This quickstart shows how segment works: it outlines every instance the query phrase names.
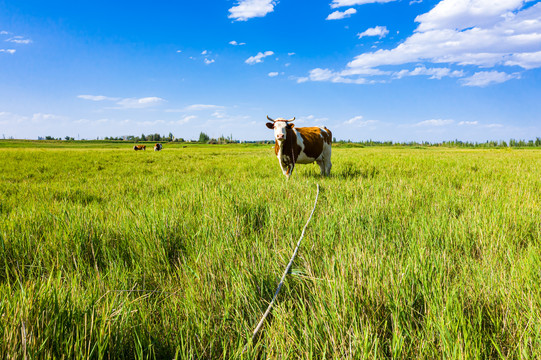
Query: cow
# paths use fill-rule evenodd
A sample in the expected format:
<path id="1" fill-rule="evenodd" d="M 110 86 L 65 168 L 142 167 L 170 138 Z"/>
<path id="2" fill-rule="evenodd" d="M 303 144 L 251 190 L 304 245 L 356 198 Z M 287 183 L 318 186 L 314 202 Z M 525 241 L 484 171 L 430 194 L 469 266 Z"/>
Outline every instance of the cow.
<path id="1" fill-rule="evenodd" d="M 141 150 L 145 150 L 146 152 L 146 145 L 136 145 L 132 148 L 136 151 Z"/>
<path id="2" fill-rule="evenodd" d="M 270 129 L 274 129 L 275 143 L 275 153 L 279 161 L 280 166 L 284 175 L 288 180 L 293 171 L 295 164 L 307 164 L 315 162 L 319 165 L 321 171 L 321 175 L 330 175 L 331 165 L 331 154 L 332 134 L 330 130 L 325 127 L 301 127 L 295 128 L 293 122 L 295 118 L 288 120 L 281 118 L 275 120 L 267 116 L 269 122 L 265 125 Z"/>
<path id="3" fill-rule="evenodd" d="M 154 151 L 161 151 L 163 147 L 162 144 L 158 143 L 157 142 L 154 146 Z"/>

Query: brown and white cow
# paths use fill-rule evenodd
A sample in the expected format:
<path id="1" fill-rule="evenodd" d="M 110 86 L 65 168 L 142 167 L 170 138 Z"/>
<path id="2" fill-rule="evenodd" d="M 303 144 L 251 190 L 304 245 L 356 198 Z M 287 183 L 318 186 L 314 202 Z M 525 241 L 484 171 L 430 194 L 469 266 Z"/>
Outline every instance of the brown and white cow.
<path id="1" fill-rule="evenodd" d="M 280 164 L 283 174 L 289 179 L 293 171 L 295 164 L 307 164 L 317 162 L 321 170 L 321 175 L 329 175 L 332 166 L 331 161 L 331 154 L 332 134 L 330 130 L 325 127 L 301 127 L 295 128 L 293 122 L 295 118 L 288 120 L 281 118 L 274 120 L 267 116 L 267 120 L 273 121 L 265 124 L 270 129 L 274 129 L 275 143 L 275 152 Z"/>
<path id="2" fill-rule="evenodd" d="M 161 151 L 163 147 L 162 144 L 158 143 L 157 142 L 154 146 L 154 151 Z"/>
<path id="3" fill-rule="evenodd" d="M 136 151 L 141 150 L 145 150 L 146 152 L 146 145 L 136 145 L 132 148 Z"/>

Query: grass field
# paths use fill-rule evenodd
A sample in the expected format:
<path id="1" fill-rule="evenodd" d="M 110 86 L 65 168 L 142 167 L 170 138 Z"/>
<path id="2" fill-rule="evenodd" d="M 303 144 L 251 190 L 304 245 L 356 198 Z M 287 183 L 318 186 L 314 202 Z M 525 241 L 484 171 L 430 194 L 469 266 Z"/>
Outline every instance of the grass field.
<path id="1" fill-rule="evenodd" d="M 129 145 L 18 143 L 0 143 L 0 358 L 164 358 L 248 358 L 317 359 L 324 358 L 463 359 L 469 358 L 541 359 L 541 150 L 418 148 L 379 147 L 371 148 L 334 148 L 332 176 L 320 179 L 317 165 L 298 165 L 290 181 L 286 183 L 270 145 L 165 146 L 163 152 L 134 152 Z M 313 205 L 317 182 L 321 189 L 319 201 L 296 260 L 275 307 L 253 347 L 241 353 L 274 292 Z"/>

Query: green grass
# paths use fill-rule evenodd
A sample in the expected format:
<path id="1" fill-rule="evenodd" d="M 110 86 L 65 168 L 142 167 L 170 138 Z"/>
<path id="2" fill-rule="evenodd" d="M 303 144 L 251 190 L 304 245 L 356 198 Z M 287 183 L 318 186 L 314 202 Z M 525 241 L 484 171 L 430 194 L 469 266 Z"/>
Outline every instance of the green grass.
<path id="1" fill-rule="evenodd" d="M 299 165 L 287 183 L 270 146 L 168 146 L 161 152 L 134 152 L 128 144 L 98 147 L 37 147 L 32 142 L 19 146 L 0 146 L 0 358 L 182 358 L 393 358 L 397 359 L 470 358 L 541 358 L 541 150 L 463 150 L 440 148 L 334 148 L 332 177 L 320 179 L 317 165 Z M 313 205 L 317 182 L 321 188 L 319 203 L 296 260 L 274 308 L 252 349 L 241 353 L 271 299 Z"/>

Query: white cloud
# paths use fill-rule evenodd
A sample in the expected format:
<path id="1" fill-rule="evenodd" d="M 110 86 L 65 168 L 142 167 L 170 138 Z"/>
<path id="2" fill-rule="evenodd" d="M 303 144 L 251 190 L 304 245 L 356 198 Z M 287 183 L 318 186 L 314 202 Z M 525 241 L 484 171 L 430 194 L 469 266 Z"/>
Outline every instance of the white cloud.
<path id="1" fill-rule="evenodd" d="M 443 0 L 429 13 L 418 16 L 416 20 L 420 23 L 415 33 L 394 49 L 361 54 L 348 64 L 349 68 L 362 67 L 374 67 L 424 61 L 436 63 L 452 63 L 460 65 L 474 65 L 488 67 L 499 65 L 516 65 L 527 68 L 541 64 L 541 23 L 541 3 L 520 11 L 522 0 L 501 1 L 497 3 L 513 3 L 517 6 L 508 6 L 497 12 L 502 6 L 492 6 L 493 2 L 486 0 Z M 438 9 L 454 8 L 447 13 Z M 513 8 L 517 13 L 508 12 Z M 460 5 L 467 2 L 466 7 Z"/>
<path id="2" fill-rule="evenodd" d="M 413 126 L 422 127 L 439 127 L 453 124 L 455 120 L 447 119 L 431 119 L 429 120 L 421 121 L 413 125 Z"/>
<path id="3" fill-rule="evenodd" d="M 197 118 L 197 116 L 193 115 L 187 115 L 176 121 L 172 121 L 171 123 L 180 125 L 185 124 Z"/>
<path id="4" fill-rule="evenodd" d="M 483 87 L 494 84 L 502 83 L 512 79 L 520 78 L 520 74 L 509 74 L 504 72 L 492 71 L 483 71 L 481 72 L 477 72 L 473 75 L 467 78 L 461 79 L 461 83 L 465 86 L 472 86 Z"/>
<path id="5" fill-rule="evenodd" d="M 257 55 L 249 57 L 245 62 L 246 63 L 252 65 L 257 63 L 261 63 L 263 60 L 263 58 L 273 55 L 275 53 L 272 51 L 267 51 L 263 53 L 259 52 Z"/>
<path id="6" fill-rule="evenodd" d="M 444 77 L 464 77 L 464 71 L 460 70 L 455 70 L 453 71 L 449 68 L 427 68 L 423 66 L 419 66 L 412 70 L 402 70 L 393 74 L 393 77 L 398 79 L 402 78 L 406 76 L 415 76 L 424 75 L 429 76 L 430 79 L 440 79 Z"/>
<path id="7" fill-rule="evenodd" d="M 466 29 L 471 27 L 486 28 L 490 28 L 502 21 L 504 17 L 511 16 L 513 11 L 517 10 L 522 7 L 525 0 L 442 0 L 431 10 L 427 13 L 419 15 L 414 21 L 421 23 L 416 31 L 421 32 L 438 29 Z"/>
<path id="8" fill-rule="evenodd" d="M 117 105 L 120 105 L 120 108 L 127 109 L 146 108 L 156 106 L 166 101 L 162 98 L 156 97 L 130 98 L 123 98 L 111 97 L 100 95 L 78 95 L 77 97 L 81 99 L 98 102 L 101 101 L 115 101 Z"/>
<path id="9" fill-rule="evenodd" d="M 272 72 L 268 73 L 268 76 L 271 77 L 275 77 L 279 75 L 279 73 L 277 72 Z"/>
<path id="10" fill-rule="evenodd" d="M 352 124 L 356 122 L 361 121 L 363 118 L 363 116 L 356 116 L 344 122 L 344 124 Z"/>
<path id="11" fill-rule="evenodd" d="M 111 119 L 103 118 L 95 120 L 91 120 L 83 118 L 81 119 L 80 119 L 72 121 L 73 124 L 82 125 L 101 125 L 105 124 L 112 123 Z"/>
<path id="12" fill-rule="evenodd" d="M 537 68 L 541 67 L 541 50 L 536 52 L 524 53 L 520 53 L 514 54 L 513 58 L 506 61 L 504 65 L 511 66 L 520 66 L 526 69 L 530 69 Z"/>
<path id="13" fill-rule="evenodd" d="M 142 98 L 126 98 L 121 100 L 116 103 L 122 107 L 120 108 L 131 109 L 136 109 L 154 107 L 166 101 L 162 98 L 156 97 L 146 97 Z"/>
<path id="14" fill-rule="evenodd" d="M 243 42 L 239 43 L 237 41 L 233 40 L 234 41 L 231 41 L 228 43 L 234 46 L 240 46 L 245 45 L 247 44 Z"/>
<path id="15" fill-rule="evenodd" d="M 142 126 L 154 126 L 162 124 L 166 123 L 165 122 L 164 120 L 154 120 L 152 121 L 148 120 L 146 121 L 137 121 L 136 124 Z"/>
<path id="16" fill-rule="evenodd" d="M 478 121 L 461 121 L 457 124 L 460 126 L 464 126 L 463 125 L 469 126 L 478 125 Z"/>
<path id="17" fill-rule="evenodd" d="M 215 61 L 216 60 L 212 59 L 205 58 L 204 61 L 205 64 L 208 65 L 214 63 Z"/>
<path id="18" fill-rule="evenodd" d="M 194 105 L 187 106 L 186 109 L 188 111 L 193 111 L 208 110 L 219 109 L 223 108 L 223 106 L 208 104 L 192 104 Z"/>
<path id="19" fill-rule="evenodd" d="M 372 3 L 386 3 L 391 2 L 397 0 L 333 0 L 331 4 L 331 8 L 345 7 L 348 6 L 360 5 Z"/>
<path id="20" fill-rule="evenodd" d="M 223 110 L 217 110 L 211 114 L 211 116 L 217 119 L 223 119 L 227 117 L 227 115 L 225 111 Z"/>
<path id="21" fill-rule="evenodd" d="M 28 39 L 23 38 L 25 37 L 19 36 L 15 36 L 11 38 L 10 38 L 4 41 L 19 44 L 28 44 L 32 43 L 32 40 Z"/>
<path id="22" fill-rule="evenodd" d="M 302 83 L 308 81 L 328 81 L 338 83 L 349 83 L 362 84 L 373 83 L 373 81 L 369 81 L 363 78 L 352 79 L 345 77 L 340 73 L 327 69 L 316 68 L 311 70 L 308 77 L 302 77 L 297 79 L 297 83 Z"/>
<path id="23" fill-rule="evenodd" d="M 8 125 L 16 123 L 19 124 L 24 122 L 29 119 L 28 118 L 24 116 L 19 115 L 8 112 L 0 112 L 0 124 L 3 125 Z"/>
<path id="24" fill-rule="evenodd" d="M 303 77 L 296 80 L 300 83 L 308 81 L 329 81 L 337 83 L 367 84 L 372 84 L 383 81 L 369 80 L 361 77 L 353 78 L 349 77 L 352 75 L 368 76 L 385 75 L 389 73 L 378 69 L 355 69 L 354 72 L 350 71 L 335 72 L 329 69 L 316 68 L 311 70 L 308 77 Z"/>
<path id="25" fill-rule="evenodd" d="M 356 13 L 358 11 L 357 10 L 353 8 L 350 8 L 345 11 L 341 12 L 342 11 L 335 11 L 328 15 L 329 16 L 325 19 L 328 20 L 337 20 L 347 18 Z"/>
<path id="26" fill-rule="evenodd" d="M 104 101 L 106 100 L 111 101 L 115 101 L 119 100 L 119 98 L 107 97 L 108 96 L 98 95 L 78 95 L 77 97 L 81 99 L 93 101 Z"/>
<path id="27" fill-rule="evenodd" d="M 13 54 L 17 51 L 14 49 L 0 49 L 0 53 L 4 53 Z"/>
<path id="28" fill-rule="evenodd" d="M 376 120 L 363 120 L 363 116 L 356 116 L 354 117 L 349 119 L 344 122 L 344 125 L 354 125 L 358 127 L 366 127 L 378 123 L 378 121 Z"/>
<path id="29" fill-rule="evenodd" d="M 36 124 L 53 121 L 56 120 L 62 120 L 65 118 L 63 117 L 52 114 L 42 113 L 35 113 L 32 115 L 31 122 L 35 124 Z"/>
<path id="30" fill-rule="evenodd" d="M 493 124 L 488 124 L 483 127 L 487 128 L 502 128 L 503 126 L 502 124 L 492 123 Z"/>
<path id="31" fill-rule="evenodd" d="M 274 0 L 239 0 L 236 6 L 229 9 L 230 14 L 228 17 L 236 20 L 237 21 L 246 21 L 251 18 L 258 17 L 263 17 L 269 13 L 274 11 L 274 6 L 278 3 Z"/>
<path id="32" fill-rule="evenodd" d="M 361 33 L 357 34 L 359 39 L 366 36 L 379 36 L 380 39 L 386 36 L 389 32 L 389 30 L 385 27 L 387 26 L 377 26 L 373 28 L 369 28 L 365 31 Z"/>
<path id="33" fill-rule="evenodd" d="M 531 0 L 442 0 L 430 11 L 417 17 L 418 26 L 413 34 L 394 48 L 362 53 L 349 62 L 343 71 L 328 70 L 335 74 L 339 74 L 346 82 L 368 83 L 358 80 L 359 75 L 384 66 L 394 66 L 414 63 L 427 64 L 447 64 L 451 66 L 476 66 L 484 69 L 502 66 L 517 66 L 527 70 L 541 67 L 541 3 L 538 2 L 530 6 Z M 517 78 L 519 74 L 509 74 L 484 71 L 464 80 L 463 84 L 467 86 L 484 86 Z M 430 74 L 424 73 L 436 79 L 446 76 L 462 77 L 467 74 L 449 69 Z M 333 7 L 358 5 L 367 1 L 336 0 L 331 4 Z M 415 71 L 389 72 L 396 78 L 416 74 Z M 326 81 L 336 81 L 336 77 L 329 76 Z M 311 80 L 310 76 L 302 79 L 306 81 Z M 417 70 L 419 76 L 423 71 Z M 426 69 L 431 66 L 423 65 Z"/>

